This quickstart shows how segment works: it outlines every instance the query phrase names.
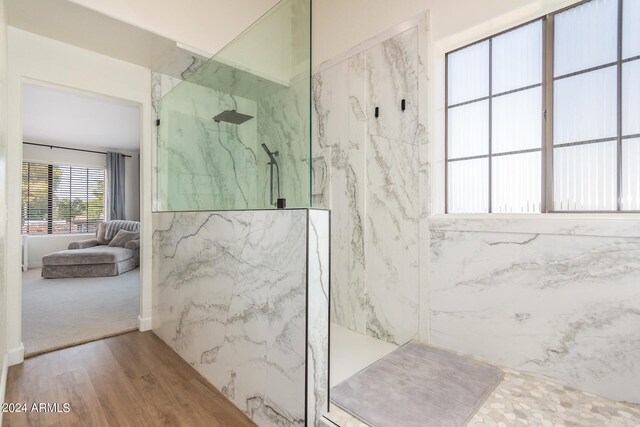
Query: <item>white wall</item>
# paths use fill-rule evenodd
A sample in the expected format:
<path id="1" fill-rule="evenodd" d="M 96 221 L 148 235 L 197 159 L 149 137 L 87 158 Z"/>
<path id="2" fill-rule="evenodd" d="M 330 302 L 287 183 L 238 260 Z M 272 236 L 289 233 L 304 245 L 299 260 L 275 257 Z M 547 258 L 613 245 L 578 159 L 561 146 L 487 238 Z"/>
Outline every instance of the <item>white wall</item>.
<path id="1" fill-rule="evenodd" d="M 7 163 L 8 179 L 14 185 L 8 186 L 8 225 L 7 246 L 13 248 L 20 248 L 20 218 L 22 145 L 22 82 L 50 84 L 133 102 L 141 106 L 141 205 L 140 209 L 142 224 L 141 319 L 149 318 L 151 311 L 150 285 L 151 251 L 151 119 L 151 75 L 148 69 L 17 29 L 9 27 L 9 74 L 8 78 L 9 128 Z M 23 360 L 23 349 L 21 341 L 21 251 L 15 249 L 7 253 L 6 260 L 8 266 L 7 313 L 7 345 L 9 349 L 11 365 Z"/>
<path id="2" fill-rule="evenodd" d="M 217 57 L 220 61 L 268 79 L 287 84 L 299 71 L 298 67 L 305 68 L 309 64 L 305 61 L 300 64 L 295 63 L 297 59 L 304 56 L 300 49 L 306 51 L 310 48 L 303 35 L 298 36 L 298 31 L 306 31 L 309 25 L 297 25 L 296 18 L 290 14 L 301 13 L 305 14 L 309 11 L 299 7 L 303 0 L 281 1 L 276 11 L 251 30 L 251 36 L 240 40 L 235 39 L 277 4 L 279 0 L 189 0 L 181 2 L 159 2 L 151 0 L 116 0 L 112 1 L 94 0 L 70 0 L 71 2 L 177 42 L 183 47 L 208 57 L 227 47 L 223 55 Z M 90 43 L 95 36 L 79 30 L 59 30 L 60 25 L 73 26 L 72 20 L 64 24 L 47 24 L 48 29 L 59 28 L 55 33 L 63 35 L 71 43 L 81 46 L 93 46 L 104 49 L 100 39 Z M 155 58 L 155 65 L 162 65 L 164 58 Z M 235 40 L 233 47 L 226 46 Z M 121 39 L 115 33 L 114 38 Z"/>
<path id="3" fill-rule="evenodd" d="M 431 17 L 431 38 L 434 43 L 451 43 L 453 38 L 470 40 L 478 34 L 483 33 L 488 35 L 506 28 L 521 20 L 527 20 L 576 1 L 574 0 L 446 0 L 404 0 L 400 1 L 388 0 L 348 0 L 323 0 L 313 2 L 313 51 L 314 67 L 373 37 L 390 28 L 406 21 L 429 9 Z"/>
<path id="4" fill-rule="evenodd" d="M 5 268 L 6 238 L 6 158 L 7 136 L 7 29 L 6 4 L 4 0 L 0 0 L 0 403 L 4 402 L 4 395 L 6 384 L 7 367 L 6 348 L 6 285 L 7 281 Z M 0 424 L 2 424 L 2 413 L 0 410 Z"/>
<path id="5" fill-rule="evenodd" d="M 28 253 L 28 268 L 30 269 L 42 267 L 42 257 L 48 254 L 62 250 L 66 250 L 71 242 L 93 238 L 93 234 L 62 234 L 60 235 L 32 235 L 26 237 L 26 241 Z"/>

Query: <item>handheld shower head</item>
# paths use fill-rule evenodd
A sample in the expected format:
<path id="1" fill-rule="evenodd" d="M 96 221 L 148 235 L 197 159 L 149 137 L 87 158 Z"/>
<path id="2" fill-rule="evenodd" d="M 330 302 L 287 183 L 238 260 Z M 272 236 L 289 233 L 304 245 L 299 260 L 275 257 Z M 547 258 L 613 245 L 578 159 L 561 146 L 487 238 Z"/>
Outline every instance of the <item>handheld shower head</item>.
<path id="1" fill-rule="evenodd" d="M 262 147 L 265 151 L 269 157 L 272 162 L 277 163 L 275 156 L 278 155 L 278 152 L 271 152 L 267 146 L 265 145 L 267 144 L 261 143 Z"/>
<path id="2" fill-rule="evenodd" d="M 272 206 L 277 206 L 281 209 L 280 202 L 280 182 L 279 167 L 277 161 L 275 157 L 278 155 L 278 151 L 272 152 L 269 149 L 263 142 L 261 145 L 269 157 L 271 162 L 268 163 L 270 171 L 270 180 L 269 184 L 270 194 L 270 202 Z M 276 173 L 277 197 L 277 201 L 274 201 L 274 167 Z M 282 209 L 284 206 L 282 204 Z"/>

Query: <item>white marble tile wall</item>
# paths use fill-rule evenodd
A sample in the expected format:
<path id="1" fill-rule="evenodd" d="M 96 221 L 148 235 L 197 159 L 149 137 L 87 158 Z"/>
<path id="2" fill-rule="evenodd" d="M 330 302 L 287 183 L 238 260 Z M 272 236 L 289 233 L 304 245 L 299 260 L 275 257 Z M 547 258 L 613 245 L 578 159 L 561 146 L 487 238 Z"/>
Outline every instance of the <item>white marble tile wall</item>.
<path id="1" fill-rule="evenodd" d="M 289 86 L 250 79 L 245 72 L 240 78 L 225 68 L 222 79 L 227 77 L 229 87 L 251 96 L 245 97 L 210 88 L 223 86 L 224 81 L 214 81 L 217 76 L 209 63 L 201 66 L 196 77 L 189 68 L 183 72 L 191 76 L 189 81 L 155 72 L 152 79 L 153 122 L 160 118 L 162 125 L 154 128 L 154 166 L 153 191 L 154 209 L 158 211 L 271 208 L 268 158 L 261 146 L 264 142 L 271 151 L 277 151 L 280 180 L 280 196 L 287 199 L 287 207 L 310 207 L 310 151 L 309 147 L 310 121 L 308 106 L 310 101 L 308 75 L 293 79 Z M 236 110 L 255 117 L 241 125 L 213 122 L 212 117 L 226 109 Z M 277 185 L 274 180 L 274 201 L 277 196 Z M 205 86 L 192 81 L 200 82 L 206 77 Z M 240 90 L 235 84 L 247 86 Z"/>
<path id="2" fill-rule="evenodd" d="M 288 207 L 308 207 L 310 198 L 310 150 L 309 144 L 310 126 L 309 104 L 310 100 L 309 89 L 309 74 L 293 80 L 291 86 L 266 95 L 260 99 L 257 106 L 258 138 L 258 144 L 265 143 L 271 151 L 278 151 L 277 158 L 280 170 L 280 185 L 281 197 L 286 198 Z M 262 206 L 269 206 L 269 187 L 270 183 L 269 176 L 268 155 L 260 148 L 257 154 L 258 164 L 258 183 Z M 277 196 L 274 183 L 274 198 Z"/>
<path id="3" fill-rule="evenodd" d="M 160 196 L 158 206 L 159 210 L 187 210 L 242 209 L 261 207 L 258 203 L 257 180 L 257 120 L 251 120 L 239 126 L 223 122 L 216 123 L 212 118 L 223 110 L 236 110 L 252 116 L 257 115 L 257 103 L 252 100 L 227 94 L 187 81 L 183 81 L 162 98 L 159 108 L 161 125 L 158 129 L 157 148 L 157 188 Z"/>
<path id="4" fill-rule="evenodd" d="M 431 222 L 431 260 L 429 274 L 429 300 L 432 343 L 461 352 L 478 356 L 501 365 L 547 375 L 576 388 L 614 399 L 640 402 L 640 250 L 639 222 L 635 221 L 635 237 L 611 237 L 600 235 L 607 229 L 614 234 L 626 225 L 615 224 L 593 233 L 599 227 L 576 224 L 572 227 L 557 223 L 556 235 L 550 232 L 549 220 L 527 221 L 519 220 L 521 231 L 528 228 L 531 232 L 516 232 L 506 220 L 507 232 L 500 232 L 495 229 L 495 221 L 487 220 L 482 226 L 489 230 L 477 230 L 477 221 L 458 220 L 448 221 L 443 219 Z"/>
<path id="5" fill-rule="evenodd" d="M 308 398 L 307 413 L 307 426 L 318 426 L 323 415 L 328 411 L 328 400 L 329 380 L 328 376 L 329 356 L 329 344 L 328 339 L 330 323 L 329 318 L 330 272 L 329 256 L 330 236 L 330 212 L 326 210 L 309 210 L 308 231 L 308 298 L 307 314 L 308 318 L 307 341 L 307 394 Z"/>
<path id="6" fill-rule="evenodd" d="M 332 212 L 332 318 L 340 324 L 362 333 L 366 332 L 364 273 L 365 257 L 364 234 L 364 201 L 366 116 L 364 103 L 365 55 L 359 55 L 314 77 L 314 110 L 317 114 L 314 153 L 324 156 L 329 172 L 326 177 L 331 179 L 323 188 Z"/>
<path id="7" fill-rule="evenodd" d="M 327 200 L 332 211 L 332 316 L 337 323 L 356 331 L 398 344 L 418 337 L 419 313 L 419 238 L 420 202 L 419 179 L 420 169 L 419 154 L 420 134 L 418 124 L 418 46 L 417 29 L 413 28 L 374 46 L 316 74 L 313 81 L 314 101 L 314 156 L 322 155 L 329 166 Z M 401 99 L 405 100 L 406 110 L 401 110 Z M 373 114 L 377 106 L 380 112 L 378 118 Z"/>
<path id="8" fill-rule="evenodd" d="M 305 426 L 305 394 L 310 391 L 312 395 L 307 398 L 311 415 L 326 407 L 327 367 L 326 363 L 328 305 L 326 298 L 316 298 L 318 291 L 323 295 L 327 292 L 328 256 L 328 212 L 310 214 L 313 220 L 313 241 L 307 241 L 308 210 L 154 213 L 154 253 L 153 306 L 154 332 L 159 336 L 239 408 L 260 426 Z M 307 287 L 314 296 L 313 311 L 307 312 Z M 308 371 L 313 373 L 313 385 L 305 391 L 305 378 Z M 306 259 L 309 244 L 316 246 L 311 261 Z M 311 365 L 306 363 L 308 344 L 310 353 L 316 357 Z M 314 329 L 306 331 L 307 314 Z M 307 284 L 307 265 L 309 261 L 309 280 Z"/>
<path id="9" fill-rule="evenodd" d="M 367 111 L 372 112 L 379 106 L 379 118 L 372 114 L 367 115 L 366 173 L 366 219 L 365 234 L 367 310 L 367 334 L 390 342 L 401 344 L 418 336 L 419 294 L 419 235 L 418 231 L 419 215 L 417 122 L 417 33 L 415 29 L 411 29 L 366 51 L 367 71 Z M 401 99 L 405 99 L 406 110 L 401 110 Z"/>

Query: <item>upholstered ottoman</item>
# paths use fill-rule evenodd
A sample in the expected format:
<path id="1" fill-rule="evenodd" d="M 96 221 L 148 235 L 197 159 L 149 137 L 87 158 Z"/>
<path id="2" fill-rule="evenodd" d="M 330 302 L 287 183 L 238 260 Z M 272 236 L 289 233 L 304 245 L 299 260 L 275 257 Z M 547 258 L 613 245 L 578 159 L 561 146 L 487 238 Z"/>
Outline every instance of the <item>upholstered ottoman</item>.
<path id="1" fill-rule="evenodd" d="M 102 245 L 87 248 L 66 250 L 49 254 L 42 258 L 42 278 L 49 278 L 97 277 L 112 276 L 116 276 L 137 267 L 137 261 L 134 256 L 134 250 L 123 247 L 114 247 Z"/>

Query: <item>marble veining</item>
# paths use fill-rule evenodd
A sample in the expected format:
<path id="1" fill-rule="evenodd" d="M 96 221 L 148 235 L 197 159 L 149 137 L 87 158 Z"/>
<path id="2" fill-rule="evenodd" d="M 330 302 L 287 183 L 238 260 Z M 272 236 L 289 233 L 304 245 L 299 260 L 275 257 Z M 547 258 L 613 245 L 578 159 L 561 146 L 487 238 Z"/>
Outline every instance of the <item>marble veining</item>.
<path id="1" fill-rule="evenodd" d="M 540 214 L 519 217 L 509 216 L 502 216 L 498 214 L 480 218 L 461 215 L 441 215 L 430 218 L 430 230 L 482 232 L 493 232 L 502 233 L 506 232 L 555 235 L 640 238 L 640 220 L 613 214 L 613 217 L 585 217 L 585 215 L 547 214 L 542 218 Z"/>
<path id="2" fill-rule="evenodd" d="M 257 103 L 251 100 L 212 89 L 165 75 L 157 74 L 153 81 L 154 106 L 156 117 L 160 119 L 161 126 L 156 128 L 156 138 L 154 174 L 156 210 L 191 210 L 253 208 L 258 207 L 258 187 L 256 150 L 257 121 L 252 120 L 240 126 L 213 122 L 212 117 L 225 109 L 236 109 L 254 117 L 257 113 Z"/>
<path id="3" fill-rule="evenodd" d="M 429 292 L 432 343 L 465 353 L 476 355 L 503 365 L 550 376 L 564 384 L 614 399 L 640 403 L 640 325 L 640 239 L 615 237 L 432 230 Z"/>
<path id="4" fill-rule="evenodd" d="M 335 322 L 356 331 L 399 344 L 418 337 L 419 305 L 420 218 L 421 214 L 419 145 L 422 134 L 418 125 L 418 52 L 417 29 L 413 28 L 374 46 L 316 74 L 313 78 L 314 124 L 314 154 L 323 156 L 328 167 L 329 193 L 323 200 L 332 209 L 332 317 Z M 399 104 L 404 98 L 406 109 L 402 111 Z M 376 107 L 380 109 L 377 119 L 373 113 Z"/>
<path id="5" fill-rule="evenodd" d="M 307 411 L 307 425 L 319 425 L 322 415 L 328 411 L 328 400 L 329 380 L 327 367 L 329 363 L 329 345 L 328 341 L 329 329 L 329 314 L 330 276 L 329 251 L 330 240 L 329 211 L 309 210 L 308 265 L 308 324 L 307 339 L 308 399 L 312 399 L 312 403 L 308 404 Z"/>
<path id="6" fill-rule="evenodd" d="M 154 214 L 154 307 L 154 331 L 210 382 L 260 426 L 290 426 L 315 425 L 311 419 L 326 408 L 328 313 L 328 211 L 289 210 L 283 211 L 192 212 Z M 305 375 L 308 370 L 312 379 L 305 391 Z M 313 302 L 307 311 L 307 301 L 313 294 Z M 314 230 L 307 242 L 307 229 Z M 305 414 L 305 401 L 310 403 Z M 312 357 L 307 359 L 307 347 Z"/>
<path id="7" fill-rule="evenodd" d="M 309 89 L 310 81 L 309 77 L 300 76 L 287 88 L 264 96 L 257 104 L 257 111 L 259 143 L 266 143 L 270 150 L 279 152 L 278 161 L 280 168 L 281 190 L 281 197 L 286 198 L 288 207 L 308 207 L 310 203 L 311 166 L 309 144 L 310 125 L 309 104 L 310 100 Z M 269 170 L 267 165 L 268 157 L 260 149 L 258 163 L 258 182 L 262 183 L 261 192 L 263 198 L 259 204 L 269 206 Z"/>
<path id="8" fill-rule="evenodd" d="M 152 83 L 153 121 L 160 120 L 160 126 L 153 129 L 156 142 L 154 149 L 154 209 L 160 211 L 219 210 L 271 208 L 268 158 L 260 146 L 264 142 L 271 151 L 277 151 L 280 170 L 280 196 L 287 199 L 287 207 L 310 207 L 311 153 L 309 148 L 310 121 L 308 105 L 310 77 L 304 75 L 295 77 L 286 85 L 267 81 L 245 72 L 236 72 L 228 66 L 211 61 L 203 64 L 201 58 L 194 56 L 181 73 L 172 72 L 188 80 L 153 72 Z M 236 110 L 254 118 L 240 125 L 214 122 L 212 117 L 225 110 Z"/>

